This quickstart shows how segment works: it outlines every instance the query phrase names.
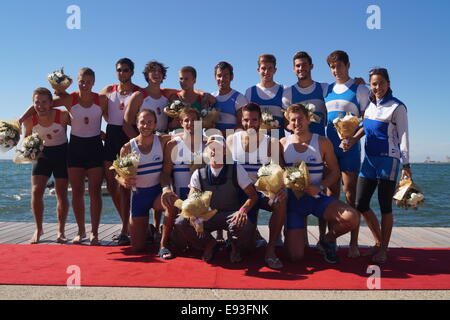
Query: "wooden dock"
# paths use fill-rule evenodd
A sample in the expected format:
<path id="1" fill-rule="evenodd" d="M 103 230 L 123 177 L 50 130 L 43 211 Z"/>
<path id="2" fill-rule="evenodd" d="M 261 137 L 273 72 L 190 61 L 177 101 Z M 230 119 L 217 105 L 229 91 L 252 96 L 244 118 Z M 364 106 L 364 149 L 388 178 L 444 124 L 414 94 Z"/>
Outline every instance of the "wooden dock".
<path id="1" fill-rule="evenodd" d="M 433 248 L 446 248 L 450 247 L 450 228 L 422 227 L 394 227 L 391 238 L 390 247 L 402 247 L 417 248 L 424 247 Z M 34 223 L 20 222 L 0 222 L 0 244 L 28 244 L 31 237 L 35 229 Z M 102 245 L 110 246 L 118 244 L 112 240 L 112 236 L 120 233 L 121 225 L 117 224 L 101 224 L 99 230 L 99 239 Z M 40 244 L 56 244 L 57 223 L 43 223 L 44 235 L 41 237 Z M 364 247 L 373 245 L 373 238 L 368 227 L 362 226 L 360 230 L 359 239 L 359 246 Z M 308 238 L 311 245 L 317 244 L 319 234 L 317 226 L 308 226 Z M 77 232 L 77 225 L 69 222 L 66 226 L 66 237 L 70 240 L 76 236 Z M 344 247 L 349 245 L 350 234 L 346 234 L 338 239 L 337 244 Z M 268 226 L 258 226 L 260 232 L 265 239 L 268 239 Z M 89 237 L 90 225 L 86 223 L 86 230 Z M 89 241 L 87 240 L 82 243 L 88 245 Z"/>

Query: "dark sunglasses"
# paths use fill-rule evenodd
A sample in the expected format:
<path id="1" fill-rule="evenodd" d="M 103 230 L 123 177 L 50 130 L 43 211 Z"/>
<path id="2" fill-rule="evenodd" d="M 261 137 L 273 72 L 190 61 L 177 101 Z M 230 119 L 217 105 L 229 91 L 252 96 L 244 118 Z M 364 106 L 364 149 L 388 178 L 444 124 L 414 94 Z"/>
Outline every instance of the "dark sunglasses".
<path id="1" fill-rule="evenodd" d="M 121 72 L 125 73 L 130 72 L 130 69 L 120 69 L 120 68 L 116 70 L 119 74 Z"/>

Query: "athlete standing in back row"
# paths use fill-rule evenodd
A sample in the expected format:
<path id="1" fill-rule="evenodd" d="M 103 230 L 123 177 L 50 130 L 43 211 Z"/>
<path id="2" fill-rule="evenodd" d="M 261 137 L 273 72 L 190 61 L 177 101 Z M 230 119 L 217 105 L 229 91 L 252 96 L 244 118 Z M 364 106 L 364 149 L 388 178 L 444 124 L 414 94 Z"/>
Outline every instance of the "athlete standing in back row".
<path id="1" fill-rule="evenodd" d="M 122 147 L 129 140 L 123 129 L 124 115 L 129 99 L 134 92 L 141 90 L 141 88 L 133 84 L 131 79 L 134 73 L 134 64 L 129 58 L 122 58 L 116 62 L 116 73 L 120 84 L 109 85 L 100 91 L 100 95 L 105 95 L 108 100 L 108 115 L 106 131 L 105 150 L 105 162 L 104 160 L 105 175 L 108 191 L 118 212 L 122 222 L 122 229 L 119 236 L 114 236 L 112 240 L 118 240 L 118 245 L 129 245 L 130 242 L 128 237 L 129 195 L 128 190 L 120 186 L 114 178 L 115 172 L 109 169 L 119 154 Z"/>
<path id="2" fill-rule="evenodd" d="M 360 170 L 361 160 L 359 137 L 354 136 L 346 141 L 341 141 L 334 126 L 333 121 L 337 118 L 345 116 L 346 112 L 349 112 L 355 116 L 362 117 L 368 104 L 369 90 L 365 85 L 358 85 L 349 75 L 350 64 L 348 55 L 343 51 L 338 50 L 331 53 L 327 59 L 327 63 L 336 82 L 330 85 L 325 100 L 328 116 L 326 134 L 333 144 L 334 151 L 338 160 L 343 191 L 345 195 L 347 203 L 355 209 L 356 187 L 358 174 Z M 358 231 L 354 230 L 351 234 L 349 253 L 349 257 L 355 257 L 359 256 L 357 244 L 357 237 Z M 327 194 L 332 197 L 339 198 L 340 187 L 339 181 L 328 188 Z"/>
<path id="3" fill-rule="evenodd" d="M 270 112 L 280 125 L 278 132 L 278 136 L 274 137 L 280 139 L 285 136 L 284 129 L 284 123 L 282 110 L 283 108 L 282 99 L 284 87 L 274 81 L 274 76 L 277 70 L 276 67 L 276 57 L 270 54 L 263 54 L 258 59 L 258 66 L 257 70 L 260 76 L 260 82 L 256 85 L 251 87 L 246 90 L 245 96 L 249 102 L 257 103 L 260 106 L 262 111 L 266 110 Z"/>
<path id="4" fill-rule="evenodd" d="M 411 170 L 409 162 L 409 144 L 407 110 L 405 105 L 392 95 L 388 71 L 383 68 L 376 68 L 369 72 L 371 90 L 370 103 L 365 112 L 363 126 L 366 137 L 365 146 L 365 155 L 360 174 L 358 178 L 356 203 L 374 237 L 375 246 L 367 252 L 367 256 L 373 254 L 372 261 L 383 264 L 387 259 L 387 251 L 393 226 L 392 201 L 395 192 L 398 173 L 401 159 L 403 165 L 401 176 L 411 179 Z M 370 208 L 371 198 L 376 188 L 378 188 L 378 200 L 382 218 L 381 227 L 375 214 Z"/>

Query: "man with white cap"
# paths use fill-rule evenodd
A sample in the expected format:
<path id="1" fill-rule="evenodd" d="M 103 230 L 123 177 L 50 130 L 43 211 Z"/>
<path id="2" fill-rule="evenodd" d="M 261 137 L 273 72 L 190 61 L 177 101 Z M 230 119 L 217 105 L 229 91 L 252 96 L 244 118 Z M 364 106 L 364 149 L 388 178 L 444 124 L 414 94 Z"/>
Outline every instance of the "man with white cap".
<path id="1" fill-rule="evenodd" d="M 251 249 L 252 233 L 247 230 L 253 227 L 249 221 L 248 214 L 259 199 L 251 180 L 242 166 L 236 163 L 229 164 L 225 162 L 227 148 L 223 137 L 214 135 L 209 137 L 205 147 L 204 155 L 207 166 L 194 171 L 190 181 L 190 193 L 201 191 L 212 191 L 212 196 L 210 205 L 212 209 L 217 209 L 217 213 L 210 219 L 204 222 L 204 232 L 200 237 L 196 232 L 189 219 L 179 216 L 175 222 L 174 237 L 177 247 L 185 248 L 187 246 L 194 249 L 203 250 L 202 259 L 208 263 L 212 260 L 219 246 L 216 240 L 210 233 L 219 230 L 225 230 L 229 231 L 231 247 L 230 262 L 237 263 L 242 261 L 242 254 Z"/>

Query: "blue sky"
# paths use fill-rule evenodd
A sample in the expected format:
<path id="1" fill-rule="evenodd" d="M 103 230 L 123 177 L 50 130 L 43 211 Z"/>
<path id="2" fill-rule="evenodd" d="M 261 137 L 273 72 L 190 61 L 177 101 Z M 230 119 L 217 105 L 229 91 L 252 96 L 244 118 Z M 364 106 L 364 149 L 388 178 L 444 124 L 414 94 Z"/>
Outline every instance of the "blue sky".
<path id="1" fill-rule="evenodd" d="M 216 90 L 213 74 L 214 65 L 221 60 L 226 60 L 234 66 L 236 76 L 231 86 L 241 92 L 258 82 L 256 59 L 261 53 L 273 53 L 277 58 L 276 81 L 289 86 L 297 81 L 292 69 L 292 55 L 300 49 L 309 52 L 314 62 L 313 80 L 332 83 L 333 79 L 325 61 L 328 54 L 337 49 L 348 51 L 351 63 L 350 76 L 361 76 L 368 82 L 368 72 L 374 65 L 389 68 L 393 93 L 408 106 L 410 127 L 411 161 L 423 161 L 427 155 L 436 160 L 443 160 L 450 155 L 450 104 L 445 97 L 445 86 L 450 70 L 450 2 L 445 0 L 419 1 L 350 0 L 346 1 L 260 0 L 220 1 L 216 0 L 166 1 L 141 0 L 121 1 L 49 0 L 32 1 L 17 0 L 2 3 L 0 14 L 0 33 L 2 44 L 0 55 L 2 63 L 0 119 L 17 118 L 31 102 L 31 92 L 38 86 L 48 86 L 45 75 L 62 66 L 74 78 L 81 67 L 89 66 L 96 71 L 95 91 L 116 82 L 114 64 L 120 58 L 129 56 L 136 64 L 134 82 L 144 87 L 145 81 L 141 73 L 147 61 L 155 59 L 165 63 L 169 68 L 164 87 L 178 88 L 177 70 L 184 65 L 193 65 L 198 71 L 197 88 L 210 92 Z M 378 5 L 381 11 L 381 30 L 369 30 L 365 22 L 370 16 L 366 11 L 369 5 Z M 81 30 L 69 30 L 65 24 L 70 15 L 66 11 L 70 5 L 78 5 L 81 11 Z M 0 154 L 0 158 L 12 158 L 12 152 Z M 73 84 L 68 90 L 77 90 Z"/>

